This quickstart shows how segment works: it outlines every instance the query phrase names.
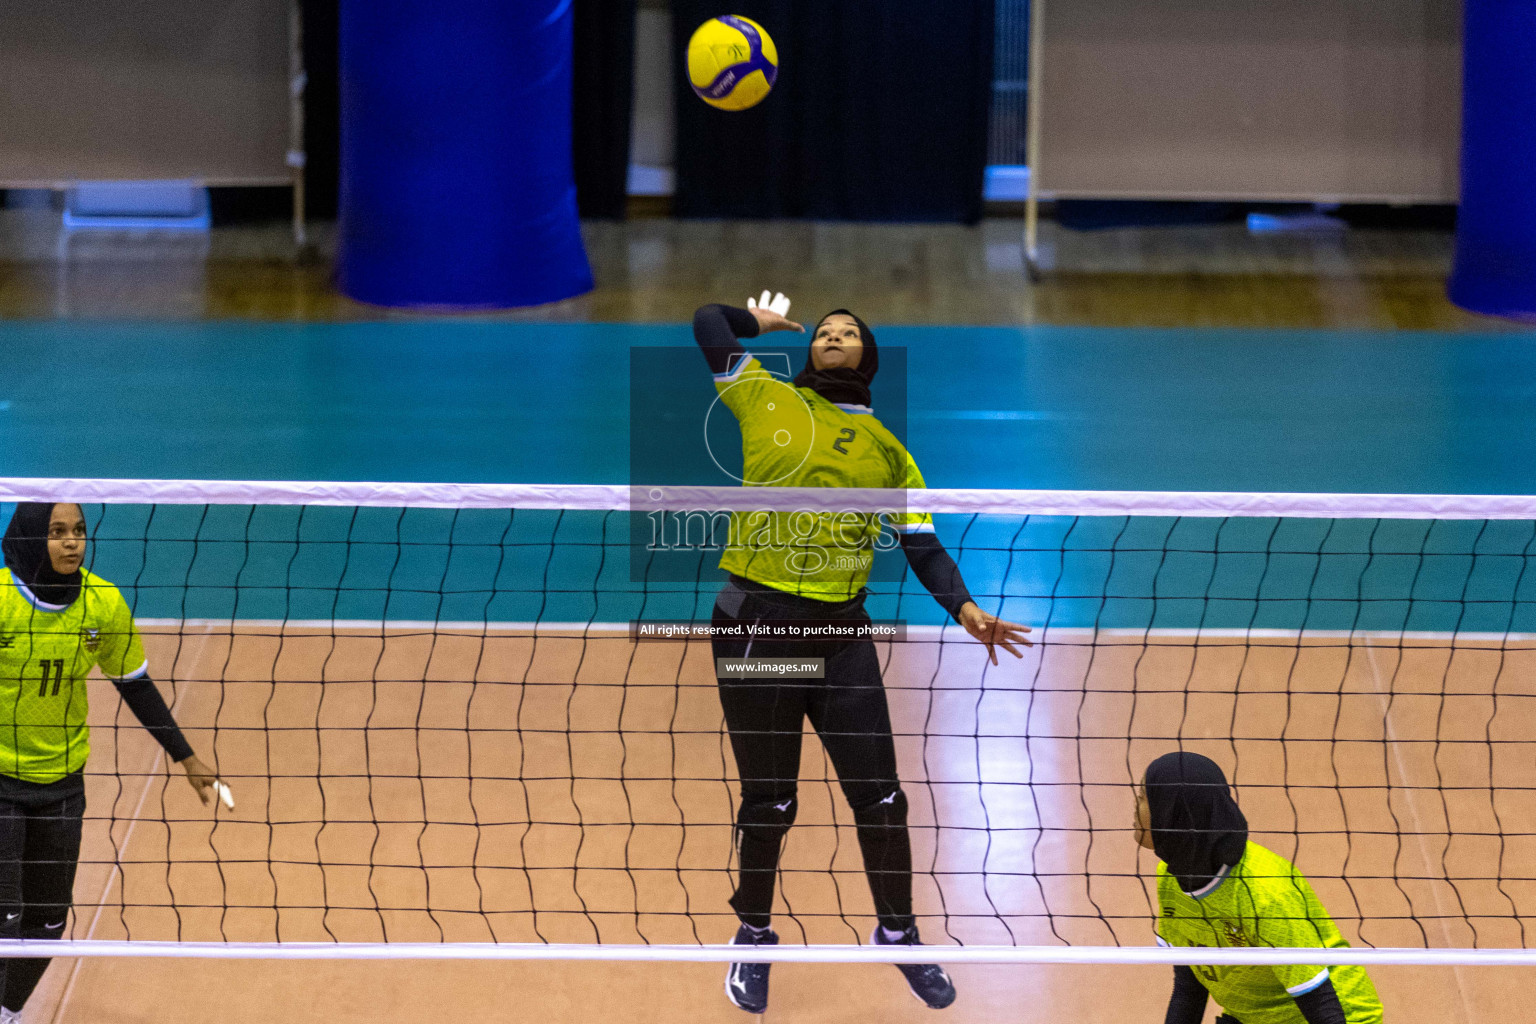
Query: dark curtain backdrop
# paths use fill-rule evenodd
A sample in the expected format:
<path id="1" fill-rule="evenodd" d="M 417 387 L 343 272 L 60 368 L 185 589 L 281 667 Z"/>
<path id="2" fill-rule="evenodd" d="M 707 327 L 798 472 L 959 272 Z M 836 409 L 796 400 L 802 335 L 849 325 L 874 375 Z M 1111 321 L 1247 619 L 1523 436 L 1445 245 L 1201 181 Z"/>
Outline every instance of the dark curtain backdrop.
<path id="1" fill-rule="evenodd" d="M 579 211 L 582 217 L 621 218 L 625 215 L 627 175 L 630 152 L 637 0 L 574 0 L 573 153 Z"/>
<path id="2" fill-rule="evenodd" d="M 307 157 L 305 170 L 307 216 L 318 219 L 332 219 L 337 215 L 339 182 L 339 0 L 301 0 L 303 54 L 306 76 L 304 108 L 304 141 Z"/>
<path id="3" fill-rule="evenodd" d="M 625 204 L 633 84 L 636 0 L 574 0 L 573 152 L 580 213 L 590 217 L 623 217 Z M 310 216 L 328 220 L 336 215 L 339 174 L 338 0 L 303 0 L 304 55 L 307 73 L 305 139 L 307 154 L 307 209 Z"/>
<path id="4" fill-rule="evenodd" d="M 740 217 L 973 222 L 981 218 L 993 63 L 994 0 L 735 0 L 729 10 L 763 24 L 778 46 L 781 70 L 773 93 L 755 109 L 731 113 L 710 108 L 692 93 L 683 70 L 687 41 L 699 24 L 721 12 L 717 0 L 672 0 L 678 91 L 675 214 L 685 217 Z"/>

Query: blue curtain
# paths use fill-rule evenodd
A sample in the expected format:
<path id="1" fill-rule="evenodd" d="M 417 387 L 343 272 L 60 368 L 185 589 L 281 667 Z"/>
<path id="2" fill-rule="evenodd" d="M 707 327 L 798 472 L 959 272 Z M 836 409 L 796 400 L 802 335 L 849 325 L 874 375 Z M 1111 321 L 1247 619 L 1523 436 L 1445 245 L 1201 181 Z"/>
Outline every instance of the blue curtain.
<path id="1" fill-rule="evenodd" d="M 340 17 L 341 176 L 337 280 L 342 291 L 356 299 L 380 305 L 469 309 L 502 308 L 552 302 L 587 291 L 593 284 L 579 229 L 572 161 L 572 0 L 343 0 Z"/>
<path id="2" fill-rule="evenodd" d="M 724 12 L 716 0 L 673 0 L 673 33 L 677 56 L 677 138 L 675 214 L 685 217 L 773 217 L 895 221 L 976 221 L 981 216 L 993 67 L 994 2 L 984 0 L 737 0 Z M 744 112 L 723 112 L 707 106 L 691 92 L 684 69 L 686 41 L 702 22 L 721 13 L 736 13 L 761 23 L 777 44 L 781 68 L 774 91 L 761 105 Z"/>
<path id="3" fill-rule="evenodd" d="M 1464 11 L 1464 88 L 1461 169 L 1461 203 L 1458 215 L 1455 263 L 1449 289 L 1451 301 L 1476 312 L 1524 318 L 1536 318 L 1536 56 L 1536 5 L 1529 0 L 1466 0 Z"/>

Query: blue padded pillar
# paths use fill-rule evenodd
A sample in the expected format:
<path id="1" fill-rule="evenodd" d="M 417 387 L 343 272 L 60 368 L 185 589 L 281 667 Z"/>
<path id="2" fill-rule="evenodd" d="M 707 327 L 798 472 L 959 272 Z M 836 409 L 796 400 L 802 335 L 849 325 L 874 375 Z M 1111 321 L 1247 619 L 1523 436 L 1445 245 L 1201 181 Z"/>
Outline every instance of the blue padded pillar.
<path id="1" fill-rule="evenodd" d="M 1461 195 L 1454 268 L 1448 292 L 1452 301 L 1475 312 L 1524 318 L 1536 317 L 1536 56 L 1536 4 L 1528 0 L 1465 0 L 1463 129 L 1461 159 Z"/>
<path id="2" fill-rule="evenodd" d="M 591 290 L 592 279 L 578 226 L 571 153 L 572 0 L 342 0 L 340 14 L 341 142 L 338 284 L 352 298 L 379 305 L 473 309 L 502 308 L 552 302 Z"/>

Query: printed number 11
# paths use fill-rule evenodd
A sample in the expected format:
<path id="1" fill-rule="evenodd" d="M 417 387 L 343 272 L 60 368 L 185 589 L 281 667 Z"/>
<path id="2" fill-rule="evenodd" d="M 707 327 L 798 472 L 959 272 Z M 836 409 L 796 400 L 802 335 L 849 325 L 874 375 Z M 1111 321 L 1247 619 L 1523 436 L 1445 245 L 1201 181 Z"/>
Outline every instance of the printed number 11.
<path id="1" fill-rule="evenodd" d="M 58 696 L 64 673 L 65 659 L 40 659 L 39 663 L 41 667 L 41 682 L 39 692 L 40 697 L 49 696 L 50 668 L 52 672 L 52 696 Z"/>

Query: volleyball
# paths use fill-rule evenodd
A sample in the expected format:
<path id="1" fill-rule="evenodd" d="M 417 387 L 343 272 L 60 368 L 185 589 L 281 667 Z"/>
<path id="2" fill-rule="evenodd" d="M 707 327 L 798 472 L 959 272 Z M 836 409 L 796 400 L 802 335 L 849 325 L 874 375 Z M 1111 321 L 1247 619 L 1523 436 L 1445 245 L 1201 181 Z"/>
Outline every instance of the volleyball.
<path id="1" fill-rule="evenodd" d="M 762 27 L 749 19 L 734 15 L 723 15 L 704 22 L 693 34 L 688 45 L 687 57 L 689 81 L 696 94 L 707 103 L 722 110 L 739 111 L 755 106 L 767 96 L 776 81 L 778 69 L 778 55 L 772 39 Z"/>

